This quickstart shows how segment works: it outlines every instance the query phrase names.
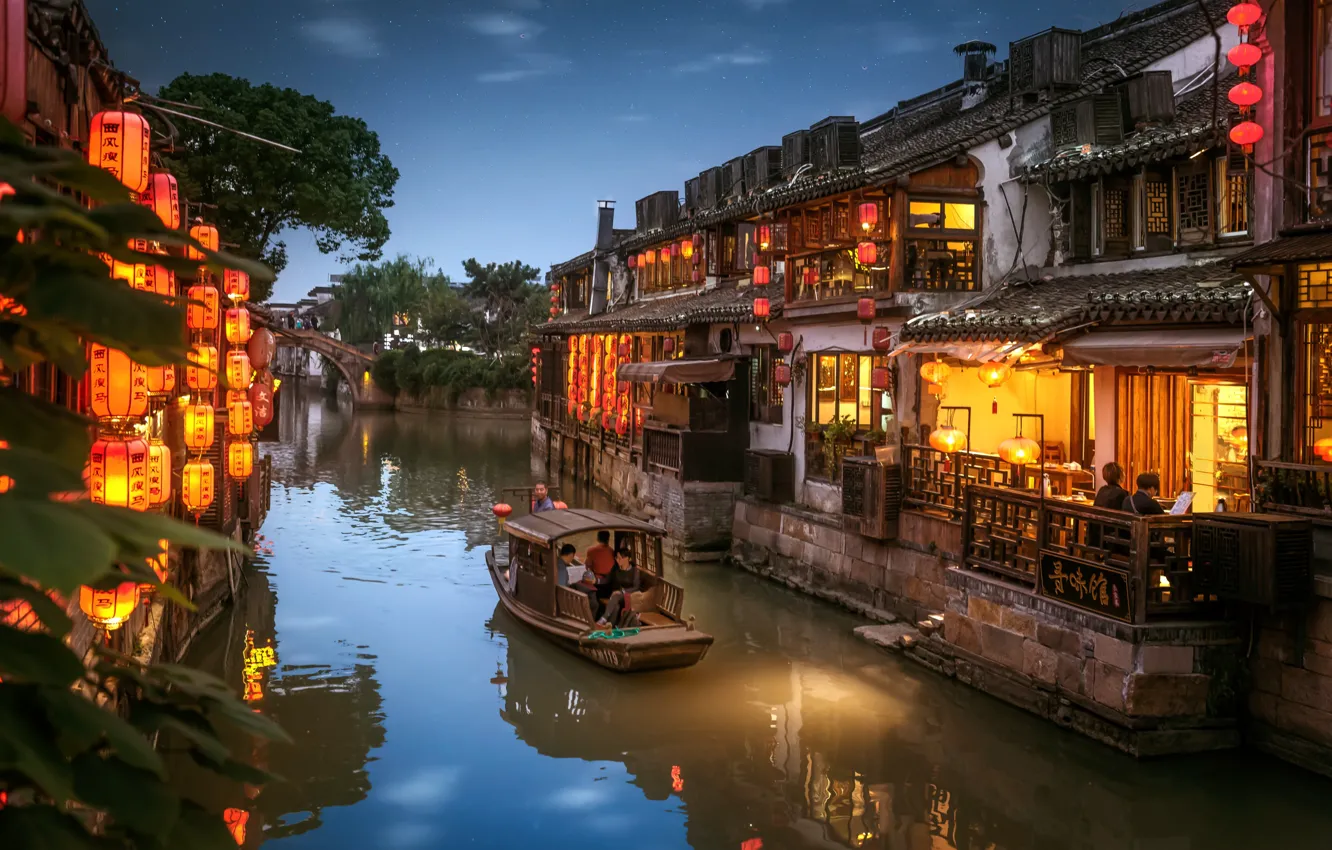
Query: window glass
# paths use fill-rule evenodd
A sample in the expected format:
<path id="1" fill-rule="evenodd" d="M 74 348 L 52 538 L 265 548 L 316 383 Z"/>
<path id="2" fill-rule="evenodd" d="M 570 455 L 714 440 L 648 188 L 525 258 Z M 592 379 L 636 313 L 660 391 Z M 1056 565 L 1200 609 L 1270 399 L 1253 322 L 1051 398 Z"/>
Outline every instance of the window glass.
<path id="1" fill-rule="evenodd" d="M 911 200 L 909 204 L 909 227 L 916 229 L 935 229 L 974 230 L 976 226 L 976 211 L 975 204 L 934 201 L 925 201 Z"/>
<path id="2" fill-rule="evenodd" d="M 914 228 L 941 228 L 943 223 L 943 204 L 940 202 L 911 200 L 909 204 L 909 227 Z"/>
<path id="3" fill-rule="evenodd" d="M 816 355 L 815 386 L 815 421 L 819 424 L 825 424 L 836 419 L 837 403 L 837 357 L 833 355 Z"/>
<path id="4" fill-rule="evenodd" d="M 1317 117 L 1332 117 L 1332 0 L 1316 0 L 1315 11 L 1315 50 L 1314 63 L 1315 79 L 1313 88 L 1315 100 L 1314 109 Z"/>
<path id="5" fill-rule="evenodd" d="M 948 229 L 963 230 L 975 230 L 975 205 L 967 203 L 945 203 L 944 227 Z"/>
<path id="6" fill-rule="evenodd" d="M 973 241 L 961 241 L 930 239 L 912 239 L 907 241 L 904 288 L 915 290 L 972 291 L 978 287 L 976 263 L 976 247 Z"/>

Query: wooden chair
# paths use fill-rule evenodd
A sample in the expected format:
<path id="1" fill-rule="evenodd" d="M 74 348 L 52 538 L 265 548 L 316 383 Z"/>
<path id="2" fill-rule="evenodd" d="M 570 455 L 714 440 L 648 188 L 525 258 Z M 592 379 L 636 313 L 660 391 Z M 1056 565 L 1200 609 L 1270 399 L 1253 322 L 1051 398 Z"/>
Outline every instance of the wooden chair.
<path id="1" fill-rule="evenodd" d="M 1056 442 L 1045 442 L 1043 445 L 1043 463 L 1050 464 L 1063 465 L 1065 461 L 1064 449 L 1062 443 Z"/>

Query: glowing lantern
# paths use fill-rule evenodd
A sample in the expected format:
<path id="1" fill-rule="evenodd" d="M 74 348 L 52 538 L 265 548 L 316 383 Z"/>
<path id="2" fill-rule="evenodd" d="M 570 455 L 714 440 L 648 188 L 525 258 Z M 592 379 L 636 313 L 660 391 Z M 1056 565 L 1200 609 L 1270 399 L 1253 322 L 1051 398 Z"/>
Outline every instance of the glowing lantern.
<path id="1" fill-rule="evenodd" d="M 172 456 L 169 447 L 159 441 L 153 440 L 148 443 L 147 493 L 149 506 L 153 508 L 161 507 L 169 502 L 171 495 Z"/>
<path id="2" fill-rule="evenodd" d="M 224 822 L 232 838 L 238 846 L 244 846 L 246 840 L 248 820 L 250 816 L 250 812 L 237 808 L 228 808 L 223 812 Z"/>
<path id="3" fill-rule="evenodd" d="M 162 172 L 149 175 L 147 186 L 139 196 L 139 203 L 152 209 L 166 227 L 172 230 L 179 230 L 181 223 L 178 182 L 173 175 Z"/>
<path id="4" fill-rule="evenodd" d="M 101 590 L 85 586 L 81 587 L 79 601 L 80 609 L 91 623 L 107 631 L 113 631 L 121 627 L 129 618 L 139 603 L 139 585 L 135 582 L 124 582 L 109 590 Z"/>
<path id="5" fill-rule="evenodd" d="M 204 451 L 212 446 L 215 436 L 215 411 L 211 405 L 202 403 L 186 405 L 184 409 L 184 440 L 187 447 L 199 451 Z"/>
<path id="6" fill-rule="evenodd" d="M 149 181 L 150 125 L 141 114 L 118 111 L 99 112 L 92 118 L 87 150 L 90 163 L 109 172 L 134 193 L 144 192 Z"/>
<path id="7" fill-rule="evenodd" d="M 190 286 L 187 292 L 188 304 L 186 317 L 187 321 L 187 327 L 193 330 L 212 330 L 218 328 L 220 299 L 216 287 L 205 285 Z"/>
<path id="8" fill-rule="evenodd" d="M 182 503 L 192 514 L 202 514 L 210 507 L 214 499 L 215 471 L 210 461 L 203 459 L 186 463 L 182 471 Z"/>
<path id="9" fill-rule="evenodd" d="M 201 223 L 191 227 L 189 231 L 190 236 L 207 250 L 216 252 L 220 245 L 220 235 L 218 229 L 213 225 Z M 192 260 L 204 260 L 206 255 L 190 246 L 187 250 L 187 257 Z"/>
<path id="10" fill-rule="evenodd" d="M 753 271 L 753 284 L 757 286 L 765 286 L 771 283 L 771 272 L 769 267 L 764 265 L 759 265 Z"/>
<path id="11" fill-rule="evenodd" d="M 1237 26 L 1242 31 L 1246 30 L 1260 19 L 1262 15 L 1262 9 L 1258 4 L 1249 2 L 1241 2 L 1230 8 L 1227 14 L 1227 20 L 1233 25 Z"/>
<path id="12" fill-rule="evenodd" d="M 772 243 L 772 227 L 768 224 L 761 224 L 757 229 L 757 237 L 756 241 L 760 251 L 767 251 Z"/>
<path id="13" fill-rule="evenodd" d="M 96 503 L 142 511 L 149 507 L 147 483 L 148 469 L 148 445 L 141 439 L 101 438 L 94 443 L 90 454 L 89 473 L 90 499 Z"/>
<path id="14" fill-rule="evenodd" d="M 680 244 L 681 254 L 682 257 L 687 260 L 692 258 L 694 254 L 694 245 L 692 240 L 685 240 Z"/>
<path id="15" fill-rule="evenodd" d="M 147 388 L 150 395 L 166 395 L 174 392 L 176 384 L 176 375 L 175 366 L 147 367 Z"/>
<path id="16" fill-rule="evenodd" d="M 872 265 L 877 262 L 878 256 L 877 244 L 873 242 L 868 241 L 857 243 L 856 252 L 857 261 L 862 265 Z"/>
<path id="17" fill-rule="evenodd" d="M 556 500 L 553 503 L 554 508 L 557 510 L 567 510 L 568 506 L 565 502 Z"/>
<path id="18" fill-rule="evenodd" d="M 777 363 L 774 368 L 774 380 L 777 385 L 782 386 L 786 386 L 790 384 L 791 378 L 791 373 L 790 366 L 785 363 Z"/>
<path id="19" fill-rule="evenodd" d="M 875 300 L 871 297 L 860 297 L 857 303 L 857 317 L 860 322 L 868 324 L 873 321 L 876 315 L 877 309 Z"/>
<path id="20" fill-rule="evenodd" d="M 617 349 L 618 356 L 621 358 L 630 358 L 632 350 L 631 343 L 624 340 L 618 344 Z"/>
<path id="21" fill-rule="evenodd" d="M 1313 450 L 1317 457 L 1326 462 L 1332 462 L 1332 438 L 1322 438 L 1315 443 Z"/>
<path id="22" fill-rule="evenodd" d="M 952 454 L 966 449 L 967 443 L 965 433 L 958 429 L 950 426 L 937 429 L 931 432 L 929 439 L 931 447 L 945 454 Z"/>
<path id="23" fill-rule="evenodd" d="M 159 583 L 165 583 L 168 577 L 169 557 L 168 540 L 159 540 L 160 553 L 146 559 L 147 564 L 153 569 Z M 149 583 L 139 584 L 140 596 L 151 595 L 156 589 L 156 585 Z"/>
<path id="24" fill-rule="evenodd" d="M 227 341 L 234 345 L 241 345 L 247 343 L 251 337 L 250 314 L 245 307 L 234 307 L 225 310 L 225 333 Z"/>
<path id="25" fill-rule="evenodd" d="M 1012 368 L 1007 364 L 1000 362 L 987 362 L 980 365 L 978 372 L 981 381 L 989 388 L 996 388 L 1005 383 L 1012 373 Z"/>
<path id="26" fill-rule="evenodd" d="M 199 345 L 188 353 L 188 364 L 186 368 L 186 384 L 191 390 L 208 391 L 215 389 L 217 384 L 218 352 L 216 347 L 209 345 Z"/>
<path id="27" fill-rule="evenodd" d="M 790 353 L 794 348 L 794 343 L 793 334 L 789 332 L 782 332 L 778 334 L 778 350 L 783 353 Z"/>
<path id="28" fill-rule="evenodd" d="M 252 378 L 252 370 L 248 355 L 245 351 L 235 350 L 228 352 L 226 368 L 227 388 L 235 390 L 248 389 Z"/>
<path id="29" fill-rule="evenodd" d="M 492 506 L 492 512 L 497 519 L 502 533 L 504 525 L 506 519 L 512 514 L 513 508 L 506 503 L 498 503 Z M 586 420 L 585 414 L 580 409 L 580 419 Z"/>
<path id="30" fill-rule="evenodd" d="M 1040 447 L 1035 441 L 1022 435 L 1007 439 L 1000 443 L 998 453 L 1001 458 L 1010 463 L 1021 466 L 1038 461 L 1040 454 Z"/>
<path id="31" fill-rule="evenodd" d="M 888 368 L 884 367 L 874 367 L 871 372 L 871 388 L 877 391 L 888 391 L 890 384 L 890 376 Z"/>
<path id="32" fill-rule="evenodd" d="M 758 297 L 753 301 L 752 311 L 755 318 L 761 321 L 768 319 L 770 314 L 770 302 L 768 298 L 764 297 Z"/>
<path id="33" fill-rule="evenodd" d="M 256 369 L 263 369 L 268 367 L 271 363 L 276 350 L 276 340 L 274 334 L 269 329 L 261 327 L 253 330 L 247 345 L 247 351 L 252 367 Z"/>
<path id="34" fill-rule="evenodd" d="M 648 251 L 642 256 L 647 265 L 651 265 L 655 264 L 656 258 L 656 251 Z"/>
<path id="35" fill-rule="evenodd" d="M 878 223 L 878 207 L 877 203 L 871 202 L 865 202 L 858 205 L 858 215 L 862 231 L 868 233 L 874 230 Z"/>
<path id="36" fill-rule="evenodd" d="M 945 363 L 938 360 L 925 362 L 920 368 L 920 374 L 922 378 L 930 384 L 935 386 L 939 386 L 948 378 L 951 373 L 951 368 Z"/>
<path id="37" fill-rule="evenodd" d="M 1252 106 L 1260 101 L 1262 97 L 1262 90 L 1252 83 L 1244 81 L 1238 83 L 1229 90 L 1228 97 L 1230 101 L 1240 107 L 1247 108 Z"/>
<path id="38" fill-rule="evenodd" d="M 95 343 L 90 346 L 90 383 L 89 400 L 91 413 L 98 418 L 137 418 L 146 414 L 148 401 L 148 369 L 134 361 L 123 352 Z"/>
<path id="39" fill-rule="evenodd" d="M 671 256 L 671 249 L 669 245 L 660 249 L 660 259 L 663 264 L 669 263 Z"/>
<path id="40" fill-rule="evenodd" d="M 250 278 L 248 274 L 242 271 L 228 269 L 223 273 L 223 291 L 228 298 L 236 302 L 248 300 L 250 293 Z"/>
<path id="41" fill-rule="evenodd" d="M 663 354 L 670 355 L 675 351 L 675 339 L 671 337 L 668 337 L 663 340 Z"/>
<path id="42" fill-rule="evenodd" d="M 0 494 L 4 493 L 11 489 L 13 485 L 13 481 L 12 477 L 0 475 Z M 0 440 L 0 450 L 8 449 L 8 444 L 5 440 Z"/>
<path id="43" fill-rule="evenodd" d="M 1261 48 L 1253 43 L 1244 42 L 1236 45 L 1228 51 L 1227 57 L 1231 64 L 1241 69 L 1248 69 L 1261 60 L 1262 56 Z"/>
<path id="44" fill-rule="evenodd" d="M 1255 144 L 1264 137 L 1264 129 L 1254 121 L 1243 121 L 1230 128 L 1229 137 L 1234 144 L 1245 147 Z"/>
<path id="45" fill-rule="evenodd" d="M 253 407 L 249 399 L 248 391 L 243 393 L 229 393 L 227 405 L 228 423 L 228 433 L 234 436 L 242 436 L 247 437 L 254 429 L 254 422 Z"/>
<path id="46" fill-rule="evenodd" d="M 874 350 L 882 352 L 887 351 L 891 348 L 891 329 L 884 327 L 875 327 L 872 332 L 872 346 Z"/>
<path id="47" fill-rule="evenodd" d="M 247 440 L 233 442 L 228 445 L 228 473 L 237 480 L 245 480 L 252 474 L 253 466 L 253 445 Z"/>

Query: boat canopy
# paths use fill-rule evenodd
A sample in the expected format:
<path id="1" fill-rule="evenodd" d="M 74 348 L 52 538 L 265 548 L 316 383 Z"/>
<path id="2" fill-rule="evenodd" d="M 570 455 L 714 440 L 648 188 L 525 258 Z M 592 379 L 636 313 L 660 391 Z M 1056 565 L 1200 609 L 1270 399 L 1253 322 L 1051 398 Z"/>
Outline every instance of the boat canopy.
<path id="1" fill-rule="evenodd" d="M 561 509 L 525 515 L 505 523 L 506 532 L 540 545 L 548 545 L 564 537 L 603 529 L 613 531 L 631 531 L 660 536 L 664 533 L 662 529 L 648 523 L 625 516 L 596 510 L 572 509 Z"/>

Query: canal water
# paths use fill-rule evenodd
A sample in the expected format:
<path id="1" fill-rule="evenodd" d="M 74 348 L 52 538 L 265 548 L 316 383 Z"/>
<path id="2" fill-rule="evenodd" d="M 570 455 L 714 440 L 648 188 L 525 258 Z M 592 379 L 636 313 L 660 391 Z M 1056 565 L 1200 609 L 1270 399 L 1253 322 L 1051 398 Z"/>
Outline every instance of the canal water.
<path id="1" fill-rule="evenodd" d="M 293 743 L 253 748 L 251 756 L 285 781 L 227 796 L 228 819 L 244 847 L 352 848 L 779 848 L 1204 850 L 1330 846 L 1332 783 L 1262 756 L 1230 753 L 1141 764 L 855 640 L 855 617 L 720 565 L 675 566 L 669 576 L 686 588 L 686 608 L 717 641 L 704 663 L 687 671 L 619 677 L 559 651 L 497 609 L 482 554 L 497 532 L 490 508 L 503 487 L 529 482 L 528 423 L 414 414 L 356 415 L 293 388 L 282 409 L 284 442 L 265 446 L 273 458 L 272 508 L 242 602 L 201 636 L 189 662 L 219 674 L 287 730 Z"/>

